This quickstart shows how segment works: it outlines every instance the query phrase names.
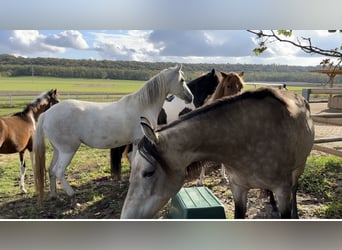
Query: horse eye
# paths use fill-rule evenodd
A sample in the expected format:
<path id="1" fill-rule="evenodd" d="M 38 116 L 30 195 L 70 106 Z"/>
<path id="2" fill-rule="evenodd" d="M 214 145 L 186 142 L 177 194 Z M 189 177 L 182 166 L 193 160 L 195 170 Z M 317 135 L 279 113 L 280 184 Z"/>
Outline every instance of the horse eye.
<path id="1" fill-rule="evenodd" d="M 145 171 L 143 174 L 143 178 L 153 177 L 152 176 L 154 175 L 155 171 L 156 170 L 147 170 L 149 171 Z"/>

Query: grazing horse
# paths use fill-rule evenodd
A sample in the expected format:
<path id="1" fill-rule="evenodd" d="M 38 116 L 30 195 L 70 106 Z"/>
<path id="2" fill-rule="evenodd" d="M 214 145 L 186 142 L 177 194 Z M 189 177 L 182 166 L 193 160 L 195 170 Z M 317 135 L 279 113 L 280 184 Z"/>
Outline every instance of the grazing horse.
<path id="1" fill-rule="evenodd" d="M 0 118 L 0 154 L 10 154 L 19 152 L 20 164 L 20 169 L 21 169 L 19 185 L 22 193 L 26 193 L 25 185 L 24 181 L 26 172 L 25 153 L 26 149 L 30 152 L 32 167 L 34 166 L 33 162 L 32 147 L 32 139 L 35 129 L 36 123 L 38 119 L 39 115 L 47 110 L 53 105 L 59 102 L 57 98 L 57 90 L 51 90 L 44 93 L 39 96 L 31 103 L 26 106 L 23 111 L 16 113 L 9 117 Z"/>
<path id="2" fill-rule="evenodd" d="M 220 80 L 219 72 L 215 72 L 214 68 L 211 71 L 191 81 L 187 84 L 194 97 L 193 102 L 186 105 L 183 100 L 175 96 L 171 101 L 167 99 L 164 103 L 163 107 L 158 117 L 158 125 L 166 124 L 179 118 L 179 116 L 196 108 L 203 105 L 208 96 L 213 94 Z M 110 150 L 111 174 L 115 180 L 121 180 L 121 167 L 122 169 L 121 161 L 122 155 L 125 150 L 129 151 L 130 145 L 128 145 L 126 150 L 126 146 L 117 147 Z"/>
<path id="3" fill-rule="evenodd" d="M 206 101 L 206 105 L 207 104 L 214 102 L 214 101 L 226 96 L 232 96 L 240 93 L 244 85 L 244 82 L 242 78 L 244 74 L 244 72 L 237 73 L 233 72 L 228 73 L 222 72 L 221 73 L 222 77 L 223 75 L 223 80 L 218 84 L 213 95 Z M 205 169 L 206 165 L 216 164 L 215 163 L 209 162 L 203 162 L 203 164 L 199 180 L 197 181 L 198 185 L 203 185 L 203 181 L 205 174 Z M 225 172 L 225 168 L 222 163 L 221 166 L 221 178 L 224 183 L 226 180 Z"/>
<path id="4" fill-rule="evenodd" d="M 303 97 L 293 92 L 269 88 L 261 88 L 253 91 L 247 91 L 234 97 L 224 98 L 195 110 L 177 120 L 154 131 L 146 118 L 142 118 L 141 123 L 145 135 L 138 145 L 138 151 L 133 159 L 130 184 L 121 215 L 121 219 L 136 218 L 152 218 L 183 185 L 187 168 L 190 173 L 198 161 L 210 160 L 224 163 L 229 175 L 229 181 L 235 205 L 235 218 L 244 218 L 247 210 L 247 193 L 250 188 L 260 188 L 270 190 L 275 194 L 279 202 L 279 211 L 282 218 L 298 218 L 296 198 L 298 179 L 303 172 L 307 158 L 313 145 L 314 137 L 314 129 L 308 104 Z"/>
<path id="5" fill-rule="evenodd" d="M 40 202 L 42 202 L 44 193 L 45 161 L 45 148 L 44 137 L 46 136 L 50 142 L 53 148 L 53 157 L 49 169 L 51 197 L 56 197 L 56 178 L 59 179 L 63 188 L 69 196 L 73 196 L 74 191 L 66 179 L 64 175 L 65 170 L 71 161 L 74 155 L 82 143 L 91 147 L 96 148 L 107 149 L 131 143 L 137 143 L 143 136 L 139 123 L 141 114 L 150 118 L 155 127 L 157 123 L 157 117 L 165 99 L 168 94 L 173 94 L 187 102 L 191 102 L 193 97 L 185 82 L 180 66 L 175 66 L 164 70 L 146 82 L 142 88 L 136 92 L 123 97 L 119 101 L 110 103 L 100 103 L 71 100 L 66 100 L 55 106 L 41 116 L 39 118 L 34 140 L 33 148 L 35 155 L 35 183 L 38 193 Z"/>

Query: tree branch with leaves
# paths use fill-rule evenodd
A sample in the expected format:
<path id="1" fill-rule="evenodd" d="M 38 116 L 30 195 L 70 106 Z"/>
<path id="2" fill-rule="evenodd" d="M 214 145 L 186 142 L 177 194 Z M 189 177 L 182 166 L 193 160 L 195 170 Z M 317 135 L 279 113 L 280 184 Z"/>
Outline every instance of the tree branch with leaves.
<path id="1" fill-rule="evenodd" d="M 321 64 L 324 69 L 327 65 L 329 69 L 341 69 L 342 57 L 342 45 L 338 48 L 328 49 L 324 49 L 316 46 L 312 44 L 311 38 L 305 37 L 297 37 L 297 41 L 289 40 L 293 34 L 292 30 L 276 30 L 278 31 L 270 30 L 266 31 L 260 30 L 259 31 L 247 30 L 249 32 L 255 35 L 258 41 L 258 47 L 252 51 L 258 56 L 259 55 L 268 49 L 268 45 L 275 42 L 281 42 L 290 44 L 300 49 L 306 53 L 313 54 L 317 54 L 325 56 L 326 58 L 322 60 Z M 342 33 L 342 30 L 336 31 L 338 30 L 330 30 L 326 32 L 338 32 Z M 335 66 L 333 61 L 330 59 L 337 59 Z"/>

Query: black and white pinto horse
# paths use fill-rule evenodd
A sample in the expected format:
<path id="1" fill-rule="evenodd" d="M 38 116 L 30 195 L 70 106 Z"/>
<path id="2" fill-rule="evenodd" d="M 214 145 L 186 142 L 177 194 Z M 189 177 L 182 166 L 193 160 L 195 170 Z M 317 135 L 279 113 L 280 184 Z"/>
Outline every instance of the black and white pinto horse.
<path id="1" fill-rule="evenodd" d="M 189 103 L 186 103 L 181 99 L 176 96 L 170 96 L 164 101 L 163 107 L 158 116 L 158 125 L 166 124 L 173 121 L 178 119 L 182 115 L 187 113 L 203 105 L 205 101 L 209 96 L 213 94 L 222 77 L 220 72 L 215 72 L 215 69 L 212 69 L 211 71 L 189 82 L 187 85 L 193 95 L 193 102 Z M 110 153 L 111 173 L 112 177 L 116 180 L 121 180 L 121 167 L 122 169 L 121 161 L 125 148 L 128 152 L 132 149 L 132 145 L 128 145 L 110 149 Z"/>

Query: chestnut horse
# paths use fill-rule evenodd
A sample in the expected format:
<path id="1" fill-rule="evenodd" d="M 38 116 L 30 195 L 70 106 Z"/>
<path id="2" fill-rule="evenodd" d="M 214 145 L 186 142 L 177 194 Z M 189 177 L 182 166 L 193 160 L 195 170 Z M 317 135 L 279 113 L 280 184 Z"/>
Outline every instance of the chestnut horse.
<path id="1" fill-rule="evenodd" d="M 26 149 L 30 152 L 32 167 L 34 166 L 33 162 L 32 147 L 32 138 L 35 131 L 36 122 L 37 122 L 39 115 L 47 110 L 53 105 L 59 102 L 57 98 L 57 89 L 46 92 L 37 97 L 34 101 L 26 106 L 24 110 L 13 115 L 9 117 L 0 118 L 0 154 L 10 154 L 19 152 L 21 174 L 20 175 L 19 187 L 20 187 L 22 193 L 26 193 L 25 184 L 24 182 L 26 170 L 26 165 L 24 155 Z"/>
<path id="2" fill-rule="evenodd" d="M 186 168 L 190 171 L 197 162 L 206 160 L 220 162 L 224 164 L 228 173 L 230 187 L 232 191 L 235 207 L 235 218 L 244 218 L 247 210 L 247 196 L 249 189 L 258 188 L 270 190 L 276 195 L 279 205 L 279 211 L 282 218 L 298 218 L 296 195 L 299 177 L 303 173 L 307 158 L 312 148 L 314 140 L 314 128 L 310 113 L 309 105 L 303 97 L 291 91 L 285 91 L 269 88 L 260 88 L 256 90 L 247 91 L 233 97 L 224 98 L 190 112 L 177 120 L 154 131 L 148 120 L 142 116 L 141 125 L 145 135 L 138 145 L 138 150 L 132 161 L 130 185 L 123 207 L 121 215 L 122 219 L 152 218 L 183 186 L 186 174 Z"/>

